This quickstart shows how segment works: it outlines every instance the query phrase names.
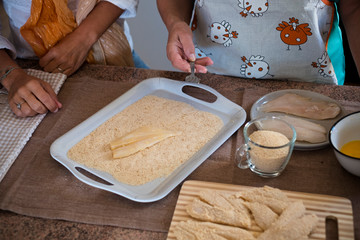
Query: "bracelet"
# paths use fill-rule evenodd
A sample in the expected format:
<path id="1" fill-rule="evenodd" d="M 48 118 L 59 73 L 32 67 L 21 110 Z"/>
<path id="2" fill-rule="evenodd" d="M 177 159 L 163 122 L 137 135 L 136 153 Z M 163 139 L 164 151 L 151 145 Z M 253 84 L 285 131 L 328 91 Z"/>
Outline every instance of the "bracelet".
<path id="1" fill-rule="evenodd" d="M 9 75 L 13 70 L 18 69 L 20 69 L 20 67 L 11 67 L 8 69 L 4 68 L 6 69 L 4 74 L 0 77 L 0 83 L 1 85 L 2 80 L 6 78 L 8 74 Z M 2 69 L 1 71 L 3 71 Z"/>

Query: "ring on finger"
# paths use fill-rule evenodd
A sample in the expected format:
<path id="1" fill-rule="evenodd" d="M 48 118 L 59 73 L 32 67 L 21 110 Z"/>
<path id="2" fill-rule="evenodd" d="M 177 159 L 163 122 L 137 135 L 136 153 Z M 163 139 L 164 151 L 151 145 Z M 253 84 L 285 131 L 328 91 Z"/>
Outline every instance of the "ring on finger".
<path id="1" fill-rule="evenodd" d="M 24 101 L 20 103 L 18 103 L 16 104 L 16 108 L 20 110 L 21 110 L 21 105 L 26 102 Z"/>
<path id="2" fill-rule="evenodd" d="M 62 68 L 58 67 L 57 66 L 57 70 L 61 73 L 63 73 L 64 70 Z"/>

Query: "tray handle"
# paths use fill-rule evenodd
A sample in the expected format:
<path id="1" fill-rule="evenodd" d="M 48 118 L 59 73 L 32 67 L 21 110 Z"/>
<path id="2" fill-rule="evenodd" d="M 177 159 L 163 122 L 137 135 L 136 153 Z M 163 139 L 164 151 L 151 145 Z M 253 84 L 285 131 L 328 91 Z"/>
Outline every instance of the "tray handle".
<path id="1" fill-rule="evenodd" d="M 207 104 L 211 105 L 213 107 L 222 107 L 224 103 L 225 104 L 233 104 L 233 107 L 237 108 L 237 105 L 228 99 L 211 87 L 204 84 L 198 83 L 194 83 L 182 81 L 174 81 L 175 84 L 172 86 L 177 88 L 180 93 L 186 97 L 190 97 L 196 100 L 196 101 L 200 101 Z M 190 86 L 198 88 L 208 92 L 212 94 L 216 97 L 216 100 L 212 102 L 209 102 L 195 97 L 183 92 L 183 88 L 187 86 Z"/>
<path id="2" fill-rule="evenodd" d="M 111 190 L 114 186 L 114 184 L 109 181 L 104 179 L 105 178 L 100 177 L 95 173 L 91 172 L 87 170 L 82 166 L 78 164 L 76 164 L 70 161 L 63 161 L 65 162 L 58 161 L 63 165 L 77 178 L 81 181 L 94 187 L 100 188 L 106 190 Z M 58 159 L 54 157 L 56 160 Z"/>

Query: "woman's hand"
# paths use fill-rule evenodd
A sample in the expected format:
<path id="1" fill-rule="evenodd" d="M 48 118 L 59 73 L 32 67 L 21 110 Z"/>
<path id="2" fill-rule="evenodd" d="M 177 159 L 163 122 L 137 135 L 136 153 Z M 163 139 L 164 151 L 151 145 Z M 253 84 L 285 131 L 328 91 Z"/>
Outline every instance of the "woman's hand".
<path id="1" fill-rule="evenodd" d="M 63 106 L 58 100 L 56 95 L 51 86 L 47 83 L 38 78 L 29 75 L 21 69 L 16 69 L 11 72 L 2 82 L 4 86 L 8 91 L 8 100 L 10 107 L 14 114 L 20 117 L 34 116 L 34 115 L 46 113 L 47 111 L 56 112 Z"/>
<path id="2" fill-rule="evenodd" d="M 170 61 L 174 67 L 182 71 L 190 72 L 190 66 L 189 61 L 195 61 L 196 72 L 205 73 L 207 72 L 206 66 L 213 64 L 212 60 L 208 57 L 202 58 L 196 61 L 195 50 L 192 38 L 192 33 L 189 25 L 184 22 L 178 22 L 169 27 L 169 34 L 167 46 L 167 56 Z"/>
<path id="3" fill-rule="evenodd" d="M 190 72 L 190 61 L 195 61 L 195 72 L 207 73 L 207 66 L 213 64 L 213 61 L 208 57 L 202 58 L 198 60 L 196 59 L 192 33 L 191 29 L 189 25 L 194 4 L 194 0 L 157 0 L 157 6 L 162 19 L 168 31 L 167 56 L 174 67 L 182 71 Z"/>
<path id="4" fill-rule="evenodd" d="M 88 53 L 92 47 L 92 46 L 101 36 L 119 17 L 124 11 L 123 9 L 119 8 L 111 3 L 106 1 L 100 1 L 74 31 L 64 37 L 61 41 L 48 51 L 39 61 L 40 66 L 44 68 L 45 71 L 50 72 L 62 72 L 68 76 L 72 74 L 83 64 L 87 57 Z"/>
<path id="5" fill-rule="evenodd" d="M 82 36 L 81 34 L 77 34 L 76 30 L 69 34 L 53 47 L 40 59 L 39 64 L 46 72 L 51 72 L 56 73 L 60 72 L 65 74 L 69 76 L 75 72 L 82 65 L 86 59 L 89 51 L 93 43 Z"/>

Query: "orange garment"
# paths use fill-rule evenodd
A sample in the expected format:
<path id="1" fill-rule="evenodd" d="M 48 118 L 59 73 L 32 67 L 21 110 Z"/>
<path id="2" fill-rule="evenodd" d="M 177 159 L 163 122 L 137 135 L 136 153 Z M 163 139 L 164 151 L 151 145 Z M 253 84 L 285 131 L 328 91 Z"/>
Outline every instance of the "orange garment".
<path id="1" fill-rule="evenodd" d="M 31 46 L 38 57 L 42 57 L 44 55 L 64 37 L 73 31 L 77 26 L 73 14 L 67 5 L 67 0 L 59 1 L 61 0 L 32 0 L 31 13 L 29 18 L 25 24 L 19 29 L 23 37 Z"/>
<path id="2" fill-rule="evenodd" d="M 22 36 L 31 46 L 38 57 L 42 57 L 63 38 L 74 30 L 81 23 L 97 4 L 98 0 L 85 0 L 79 1 L 77 8 L 78 10 L 75 17 L 67 5 L 67 0 L 32 0 L 31 14 L 28 20 L 20 29 Z M 89 52 L 86 60 L 90 63 L 106 65 L 129 66 L 134 66 L 131 50 L 123 29 L 117 22 L 114 22 L 93 45 Z"/>

